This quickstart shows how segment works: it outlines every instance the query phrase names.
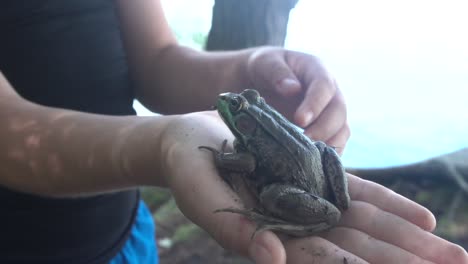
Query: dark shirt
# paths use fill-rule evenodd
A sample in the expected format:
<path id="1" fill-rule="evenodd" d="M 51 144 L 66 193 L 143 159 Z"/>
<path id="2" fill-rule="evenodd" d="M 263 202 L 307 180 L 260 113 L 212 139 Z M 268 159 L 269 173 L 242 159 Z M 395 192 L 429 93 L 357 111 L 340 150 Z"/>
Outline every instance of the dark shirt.
<path id="1" fill-rule="evenodd" d="M 88 112 L 113 115 L 124 115 L 135 114 L 132 104 L 134 98 L 114 6 L 112 0 L 3 0 L 0 5 L 0 69 L 18 92 L 25 98 L 39 104 Z M 134 190 L 83 198 L 69 199 L 58 199 L 46 198 L 20 193 L 0 186 L 0 263 L 105 263 L 115 255 L 125 241 L 132 225 L 139 198 L 138 192 Z"/>

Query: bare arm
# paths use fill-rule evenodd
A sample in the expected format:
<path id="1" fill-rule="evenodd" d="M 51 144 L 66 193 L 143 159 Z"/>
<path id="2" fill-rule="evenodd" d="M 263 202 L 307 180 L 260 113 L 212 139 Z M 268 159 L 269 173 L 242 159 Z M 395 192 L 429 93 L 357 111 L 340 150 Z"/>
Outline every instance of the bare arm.
<path id="1" fill-rule="evenodd" d="M 129 58 L 130 66 L 134 77 L 138 84 L 137 94 L 138 98 L 145 106 L 154 111 L 162 113 L 181 113 L 207 109 L 212 105 L 217 94 L 226 90 L 237 91 L 245 89 L 247 84 L 239 77 L 245 69 L 246 58 L 251 54 L 252 50 L 246 50 L 238 52 L 201 52 L 177 45 L 176 41 L 167 23 L 159 0 L 151 0 L 133 1 L 119 0 L 118 7 L 125 45 Z M 196 100 L 190 95 L 196 93 Z"/>
<path id="2" fill-rule="evenodd" d="M 126 117 L 118 117 L 90 114 L 42 106 L 30 102 L 17 95 L 0 71 L 0 132 L 0 184 L 15 190 L 49 196 L 65 196 L 80 195 L 126 188 L 147 184 L 164 185 L 163 181 L 156 175 L 160 168 L 160 158 L 157 154 L 161 135 L 170 117 L 159 117 L 143 118 L 130 116 Z M 139 176 L 134 179 L 131 175 Z"/>

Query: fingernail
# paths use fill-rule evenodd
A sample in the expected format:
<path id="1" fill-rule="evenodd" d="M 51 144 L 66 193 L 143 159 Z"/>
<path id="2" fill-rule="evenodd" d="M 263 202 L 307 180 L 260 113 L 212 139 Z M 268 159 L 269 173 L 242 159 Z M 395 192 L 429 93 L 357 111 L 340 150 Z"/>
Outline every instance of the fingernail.
<path id="1" fill-rule="evenodd" d="M 263 244 L 262 241 L 254 241 L 250 246 L 248 252 L 250 256 L 255 262 L 257 264 L 271 263 L 273 262 L 273 258 L 271 254 L 268 250 Z"/>
<path id="2" fill-rule="evenodd" d="M 280 92 L 289 92 L 293 91 L 301 89 L 300 88 L 300 84 L 296 79 L 290 78 L 285 78 L 279 82 L 278 88 Z"/>

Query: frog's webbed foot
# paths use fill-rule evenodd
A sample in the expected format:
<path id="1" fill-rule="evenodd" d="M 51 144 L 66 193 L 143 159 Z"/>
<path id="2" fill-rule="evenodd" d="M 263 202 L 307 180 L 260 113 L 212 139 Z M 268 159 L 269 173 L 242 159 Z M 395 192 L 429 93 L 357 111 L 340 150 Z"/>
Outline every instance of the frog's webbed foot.
<path id="1" fill-rule="evenodd" d="M 250 209 L 228 208 L 223 209 L 218 209 L 213 212 L 217 213 L 222 212 L 227 212 L 239 214 L 243 215 L 252 221 L 256 223 L 257 226 L 255 231 L 250 235 L 252 240 L 259 231 L 269 230 L 276 231 L 286 234 L 299 237 L 304 236 L 315 234 L 328 229 L 332 226 L 325 222 L 306 225 L 298 224 L 291 223 L 275 217 L 266 215 L 254 208 Z"/>

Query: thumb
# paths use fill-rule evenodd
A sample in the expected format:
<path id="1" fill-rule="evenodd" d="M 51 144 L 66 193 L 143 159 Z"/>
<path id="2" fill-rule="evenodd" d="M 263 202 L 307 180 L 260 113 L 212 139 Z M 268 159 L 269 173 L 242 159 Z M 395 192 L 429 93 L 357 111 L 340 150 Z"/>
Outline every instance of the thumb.
<path id="1" fill-rule="evenodd" d="M 172 177 L 172 191 L 177 204 L 181 211 L 193 222 L 198 225 L 206 231 L 223 247 L 244 256 L 248 256 L 258 264 L 286 264 L 286 255 L 284 247 L 279 238 L 272 231 L 264 231 L 256 233 L 254 237 L 252 237 L 257 228 L 256 224 L 249 220 L 244 216 L 236 213 L 222 212 L 214 213 L 215 210 L 226 208 L 238 208 L 243 207 L 235 193 L 230 190 L 220 179 L 209 180 L 202 178 L 211 174 L 207 171 L 201 172 L 200 176 L 197 180 L 196 177 Z M 199 165 L 201 162 L 195 158 L 191 160 L 187 159 L 187 163 L 194 162 Z M 173 184 L 182 178 L 184 183 Z M 196 172 L 197 164 L 192 167 Z M 202 168 L 198 167 L 198 171 L 202 171 Z M 183 173 L 187 176 L 191 173 Z"/>
<path id="2" fill-rule="evenodd" d="M 250 258 L 255 261 L 256 264 L 286 264 L 286 253 L 282 243 L 278 237 L 272 231 L 261 231 L 257 233 L 252 237 L 256 229 L 255 224 L 248 220 L 243 216 L 230 213 L 219 213 L 221 217 L 219 219 L 217 226 L 214 230 L 213 237 L 225 248 L 237 252 Z"/>
<path id="3" fill-rule="evenodd" d="M 278 94 L 285 96 L 291 96 L 296 94 L 301 91 L 301 84 L 289 65 L 286 60 L 286 56 L 284 50 L 262 50 L 252 56 L 251 61 L 253 68 L 250 72 L 254 74 L 253 79 L 256 85 L 259 81 L 261 86 L 269 88 L 270 87 L 274 89 Z"/>

